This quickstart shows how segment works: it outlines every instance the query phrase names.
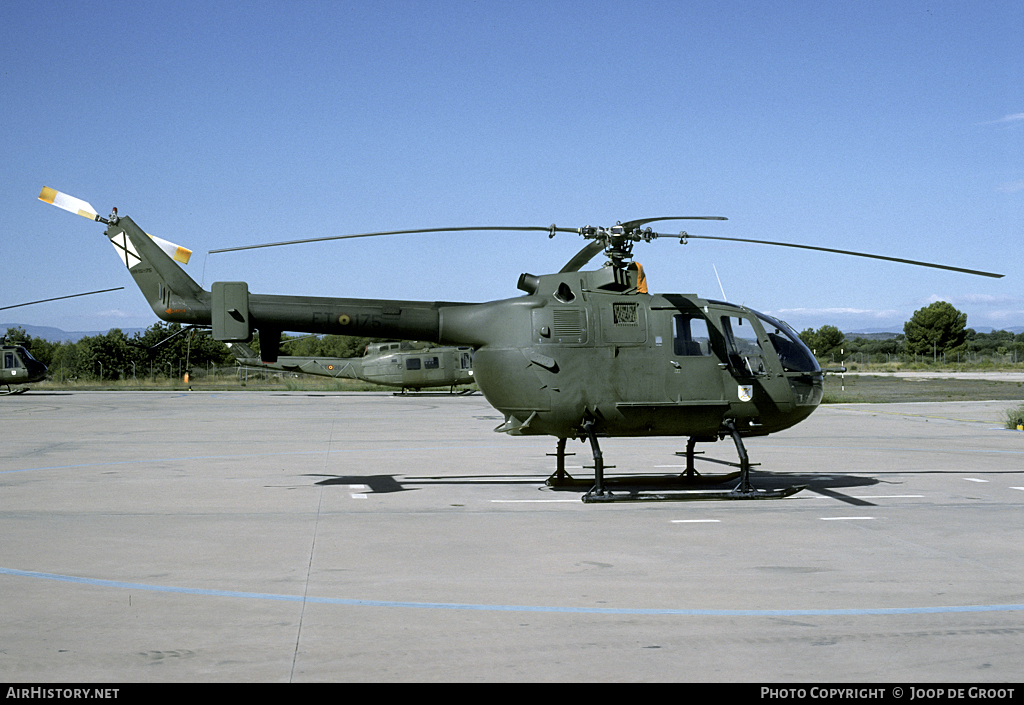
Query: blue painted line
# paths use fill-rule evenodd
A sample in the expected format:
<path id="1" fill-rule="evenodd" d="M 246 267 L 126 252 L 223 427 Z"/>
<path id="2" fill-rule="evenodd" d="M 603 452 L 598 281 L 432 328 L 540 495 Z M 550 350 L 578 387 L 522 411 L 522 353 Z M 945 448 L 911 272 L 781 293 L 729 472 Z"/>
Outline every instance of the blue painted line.
<path id="1" fill-rule="evenodd" d="M 847 616 L 933 614 L 1024 611 L 1024 604 L 948 606 L 895 608 L 827 609 L 767 610 L 739 609 L 683 609 L 617 608 L 540 606 L 388 601 L 314 597 L 165 586 L 88 578 L 0 567 L 0 575 L 67 582 L 101 587 L 205 596 L 351 606 L 479 611 L 525 612 L 621 615 L 722 616 L 747 616 L 762 617 L 785 616 Z"/>

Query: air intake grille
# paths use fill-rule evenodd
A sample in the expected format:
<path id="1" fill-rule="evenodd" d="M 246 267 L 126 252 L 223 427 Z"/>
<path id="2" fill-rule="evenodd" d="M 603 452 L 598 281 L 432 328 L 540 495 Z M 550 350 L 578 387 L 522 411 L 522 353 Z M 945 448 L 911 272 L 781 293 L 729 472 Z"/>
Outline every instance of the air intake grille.
<path id="1" fill-rule="evenodd" d="M 556 338 L 579 338 L 583 337 L 583 317 L 581 309 L 556 309 L 552 310 L 553 318 L 553 333 Z"/>

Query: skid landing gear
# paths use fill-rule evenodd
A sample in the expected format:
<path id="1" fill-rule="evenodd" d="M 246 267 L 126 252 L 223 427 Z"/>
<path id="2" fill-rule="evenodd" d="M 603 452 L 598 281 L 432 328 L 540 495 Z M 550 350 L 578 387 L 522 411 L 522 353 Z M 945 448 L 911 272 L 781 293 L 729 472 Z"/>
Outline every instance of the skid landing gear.
<path id="1" fill-rule="evenodd" d="M 727 434 L 733 439 L 739 458 L 739 463 L 705 458 L 701 460 L 729 465 L 740 470 L 723 475 L 702 475 L 694 468 L 696 437 L 689 438 L 685 454 L 687 461 L 686 470 L 678 476 L 636 476 L 608 479 L 604 477 L 605 470 L 615 466 L 605 466 L 594 421 L 588 420 L 582 424 L 582 429 L 591 446 L 594 460 L 594 482 L 572 478 L 565 470 L 565 438 L 559 438 L 556 449 L 556 470 L 545 484 L 556 489 L 577 489 L 590 484 L 590 489 L 581 497 L 584 503 L 636 501 L 692 501 L 777 499 L 790 496 L 804 489 L 806 485 L 768 490 L 758 490 L 751 485 L 749 476 L 751 464 L 740 434 L 732 420 L 725 422 L 722 438 Z M 695 487 L 727 482 L 738 478 L 740 483 L 730 490 L 720 490 Z"/>

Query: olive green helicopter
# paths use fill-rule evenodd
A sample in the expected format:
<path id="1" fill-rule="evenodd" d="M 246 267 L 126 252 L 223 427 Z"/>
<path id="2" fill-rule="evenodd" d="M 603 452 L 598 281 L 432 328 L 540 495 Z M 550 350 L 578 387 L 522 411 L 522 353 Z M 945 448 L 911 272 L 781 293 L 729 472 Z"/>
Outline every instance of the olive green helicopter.
<path id="1" fill-rule="evenodd" d="M 577 234 L 590 241 L 557 274 L 521 274 L 517 286 L 525 295 L 485 303 L 439 302 L 250 294 L 247 282 L 215 282 L 207 292 L 173 261 L 178 246 L 147 236 L 131 218 L 113 213 L 105 219 L 85 202 L 45 187 L 39 199 L 107 225 L 105 232 L 157 316 L 166 321 L 211 326 L 215 340 L 246 343 L 257 330 L 263 362 L 277 360 L 282 331 L 435 341 L 439 344 L 474 347 L 474 376 L 482 394 L 505 418 L 495 431 L 517 436 L 546 435 L 556 438 L 555 469 L 546 484 L 556 489 L 588 487 L 583 502 L 697 499 L 768 499 L 790 496 L 805 486 L 760 490 L 750 485 L 750 461 L 742 439 L 783 431 L 808 417 L 822 400 L 823 372 L 810 350 L 786 323 L 743 306 L 687 294 L 650 294 L 642 267 L 631 258 L 634 243 L 662 238 L 702 239 L 784 246 L 878 259 L 998 278 L 1000 274 L 871 254 L 779 242 L 689 234 L 668 235 L 654 232 L 647 224 L 667 220 L 726 220 L 719 216 L 674 216 L 633 220 L 610 227 L 494 226 L 419 229 L 327 237 L 214 250 L 210 253 L 346 238 L 456 231 L 529 231 Z M 686 470 L 677 476 L 664 478 L 628 476 L 607 479 L 599 437 L 687 436 Z M 715 460 L 739 470 L 712 478 L 695 472 L 696 444 L 728 439 L 734 441 L 739 463 Z M 566 440 L 590 441 L 594 480 L 576 480 L 565 471 Z M 589 272 L 581 269 L 601 251 L 609 258 L 605 266 Z M 692 490 L 739 478 L 733 490 Z"/>
<path id="2" fill-rule="evenodd" d="M 21 394 L 28 391 L 29 387 L 22 387 L 12 388 L 11 384 L 26 384 L 42 381 L 46 376 L 48 369 L 43 363 L 36 360 L 24 346 L 16 344 L 8 344 L 5 335 L 0 343 L 0 355 L 2 355 L 2 368 L 0 368 L 0 386 L 6 387 L 5 391 L 0 391 L 0 395 L 5 395 Z"/>
<path id="3" fill-rule="evenodd" d="M 228 342 L 227 346 L 239 365 L 246 368 L 267 369 L 340 379 L 355 379 L 380 385 L 400 388 L 399 394 L 431 388 L 448 387 L 454 394 L 458 385 L 471 385 L 474 381 L 472 365 L 473 351 L 470 347 L 435 346 L 425 343 L 403 341 L 369 342 L 362 357 L 337 357 L 280 355 L 275 363 L 262 363 L 258 354 L 242 342 Z"/>
<path id="4" fill-rule="evenodd" d="M 9 343 L 5 334 L 0 341 L 0 356 L 2 356 L 0 371 L 0 386 L 6 387 L 6 391 L 0 391 L 0 396 L 22 394 L 28 391 L 29 387 L 12 388 L 11 384 L 29 384 L 43 381 L 48 373 L 47 367 L 41 362 L 35 359 L 25 346 L 13 342 Z M 4 310 L 43 303 L 114 291 L 123 289 L 123 287 L 55 297 L 1 307 L 0 310 Z"/>

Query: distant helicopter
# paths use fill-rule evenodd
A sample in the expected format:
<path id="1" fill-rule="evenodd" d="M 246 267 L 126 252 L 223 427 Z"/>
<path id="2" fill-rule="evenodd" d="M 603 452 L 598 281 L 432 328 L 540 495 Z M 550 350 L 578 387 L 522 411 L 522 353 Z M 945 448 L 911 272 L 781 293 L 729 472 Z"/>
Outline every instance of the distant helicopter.
<path id="1" fill-rule="evenodd" d="M 906 263 L 998 278 L 1000 274 L 821 247 L 735 238 L 655 233 L 646 224 L 667 220 L 726 220 L 717 216 L 678 216 L 633 220 L 610 227 L 502 226 L 419 229 L 321 238 L 315 240 L 393 234 L 478 230 L 502 230 L 576 233 L 591 241 L 556 274 L 520 276 L 518 286 L 525 296 L 484 303 L 408 301 L 250 294 L 246 282 L 215 282 L 207 292 L 178 267 L 160 244 L 149 237 L 127 216 L 103 217 L 85 202 L 44 187 L 40 199 L 107 225 L 105 232 L 158 317 L 170 321 L 212 326 L 215 340 L 244 343 L 258 330 L 263 362 L 277 361 L 281 331 L 385 337 L 475 347 L 474 372 L 480 391 L 505 419 L 495 430 L 513 435 L 548 435 L 556 437 L 556 469 L 546 483 L 554 488 L 580 486 L 565 471 L 566 439 L 590 441 L 595 481 L 582 498 L 586 503 L 642 499 L 762 499 L 789 496 L 803 487 L 761 491 L 750 485 L 750 462 L 742 438 L 779 432 L 807 418 L 821 401 L 823 373 L 811 352 L 787 324 L 746 307 L 686 294 L 648 294 L 642 267 L 631 260 L 633 243 L 665 237 L 724 240 L 801 248 Z M 670 484 L 672 489 L 704 481 L 694 469 L 695 444 L 732 438 L 739 458 L 739 484 L 731 490 L 646 494 L 635 489 L 646 482 L 633 477 L 607 482 L 599 437 L 687 436 L 687 469 Z M 602 250 L 609 262 L 596 271 L 579 271 Z M 306 240 L 253 246 L 262 247 L 313 241 Z"/>
<path id="2" fill-rule="evenodd" d="M 48 370 L 45 365 L 34 358 L 24 346 L 7 344 L 5 335 L 0 350 L 3 364 L 0 381 L 0 386 L 6 387 L 6 391 L 0 391 L 0 395 L 20 394 L 28 391 L 28 387 L 12 389 L 11 384 L 21 384 L 38 382 L 44 380 Z"/>
<path id="3" fill-rule="evenodd" d="M 400 387 L 402 392 L 437 387 L 449 387 L 453 393 L 456 386 L 472 384 L 474 380 L 472 367 L 473 349 L 469 347 L 432 346 L 428 344 L 417 344 L 401 341 L 368 343 L 364 357 L 338 358 L 318 356 L 279 356 L 275 363 L 263 363 L 257 353 L 242 342 L 227 342 L 229 350 L 243 366 L 278 370 L 337 378 L 357 379 L 385 386 Z"/>
<path id="4" fill-rule="evenodd" d="M 12 389 L 11 384 L 30 384 L 44 380 L 48 371 L 45 365 L 34 358 L 24 346 L 15 344 L 8 344 L 6 334 L 0 343 L 0 355 L 2 355 L 2 369 L 0 369 L 0 386 L 6 387 L 6 391 L 0 392 L 0 395 L 20 394 L 28 391 L 28 387 Z M 114 291 L 123 289 L 123 286 L 115 288 L 56 297 L 30 302 L 0 307 L 3 310 L 53 301 Z"/>

